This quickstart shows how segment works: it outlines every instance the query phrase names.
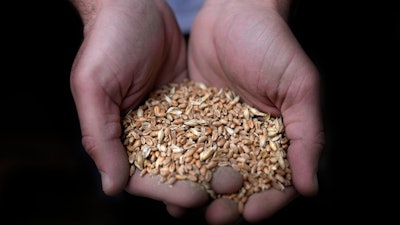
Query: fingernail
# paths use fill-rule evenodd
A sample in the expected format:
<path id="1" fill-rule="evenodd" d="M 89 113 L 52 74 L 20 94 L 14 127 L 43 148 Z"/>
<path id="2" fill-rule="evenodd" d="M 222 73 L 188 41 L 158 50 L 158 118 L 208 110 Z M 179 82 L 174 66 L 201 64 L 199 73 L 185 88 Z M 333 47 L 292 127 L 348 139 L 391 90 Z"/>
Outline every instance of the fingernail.
<path id="1" fill-rule="evenodd" d="M 103 192 L 106 192 L 104 193 L 108 194 L 110 187 L 110 180 L 108 175 L 104 173 L 101 173 L 102 188 Z"/>

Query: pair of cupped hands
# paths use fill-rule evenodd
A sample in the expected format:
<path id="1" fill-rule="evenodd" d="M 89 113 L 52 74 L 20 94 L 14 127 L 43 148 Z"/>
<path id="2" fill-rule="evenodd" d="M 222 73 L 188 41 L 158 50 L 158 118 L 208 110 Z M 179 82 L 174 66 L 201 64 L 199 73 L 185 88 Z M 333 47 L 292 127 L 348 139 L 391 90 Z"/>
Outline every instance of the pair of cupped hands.
<path id="1" fill-rule="evenodd" d="M 148 1 L 126 0 L 76 1 L 72 3 L 78 9 L 84 26 L 84 39 L 76 56 L 71 72 L 71 89 L 80 121 L 83 146 L 95 163 L 101 175 L 103 191 L 108 195 L 114 195 L 122 191 L 164 202 L 167 210 L 173 217 L 180 217 L 190 210 L 203 209 L 205 218 L 209 224 L 231 224 L 243 219 L 249 222 L 258 222 L 271 216 L 287 205 L 299 195 L 314 196 L 319 191 L 317 174 L 320 155 L 324 145 L 324 136 L 320 112 L 320 87 L 318 71 L 297 41 L 287 23 L 290 2 L 273 0 L 257 1 L 225 0 L 206 0 L 194 21 L 188 43 L 184 39 L 171 8 L 162 0 Z M 283 118 L 290 145 L 288 149 L 288 158 L 292 173 L 292 185 L 283 191 L 272 189 L 252 195 L 245 205 L 243 213 L 239 213 L 235 202 L 222 198 L 213 200 L 199 186 L 188 181 L 179 181 L 171 187 L 160 183 L 158 177 L 140 176 L 138 172 L 130 176 L 126 150 L 121 141 L 121 116 L 141 104 L 151 90 L 165 84 L 182 81 L 186 77 L 211 86 L 228 87 L 237 93 L 247 103 L 261 110 Z M 220 181 L 212 183 L 214 190 L 237 192 L 241 177 L 232 168 L 219 168 L 213 179 Z"/>

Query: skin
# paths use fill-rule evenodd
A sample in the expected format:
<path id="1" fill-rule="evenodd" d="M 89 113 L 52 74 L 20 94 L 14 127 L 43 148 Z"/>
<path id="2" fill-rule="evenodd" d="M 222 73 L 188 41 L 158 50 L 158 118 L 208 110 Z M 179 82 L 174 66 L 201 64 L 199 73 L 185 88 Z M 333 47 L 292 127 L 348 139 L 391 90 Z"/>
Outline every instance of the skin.
<path id="1" fill-rule="evenodd" d="M 291 142 L 288 151 L 288 159 L 291 166 L 294 186 L 282 192 L 275 190 L 270 190 L 251 196 L 245 207 L 243 216 L 247 221 L 256 222 L 269 217 L 293 200 L 299 194 L 306 196 L 314 196 L 318 191 L 317 171 L 319 158 L 324 144 L 324 135 L 319 106 L 320 96 L 318 71 L 299 44 L 287 25 L 288 3 L 284 1 L 255 1 L 225 0 L 207 0 L 193 24 L 189 46 L 188 62 L 191 79 L 219 87 L 229 87 L 241 96 L 245 102 L 262 110 L 284 118 L 286 133 Z"/>
<path id="2" fill-rule="evenodd" d="M 75 102 L 80 122 L 83 146 L 95 162 L 101 174 L 103 189 L 106 194 L 113 195 L 122 191 L 128 182 L 129 172 L 125 150 L 120 140 L 121 132 L 120 117 L 130 109 L 139 105 L 145 98 L 147 93 L 157 86 L 182 79 L 186 72 L 186 48 L 183 37 L 179 34 L 179 29 L 171 11 L 163 1 L 139 1 L 135 0 L 101 1 L 79 1 L 72 1 L 80 13 L 84 26 L 84 39 L 74 61 L 70 76 L 72 94 Z"/>
<path id="3" fill-rule="evenodd" d="M 80 122 L 83 146 L 94 161 L 101 175 L 103 191 L 109 195 L 114 195 L 122 191 L 162 201 L 166 204 L 166 208 L 172 216 L 181 217 L 194 210 L 203 210 L 208 224 L 233 224 L 243 219 L 252 222 L 258 222 L 269 217 L 293 200 L 297 195 L 312 196 L 318 192 L 317 170 L 319 157 L 322 150 L 324 137 L 319 109 L 319 87 L 318 72 L 289 29 L 286 22 L 289 2 L 272 0 L 259 1 L 221 0 L 207 0 L 195 20 L 187 47 L 171 9 L 163 0 L 72 0 L 82 19 L 84 26 L 84 39 L 76 56 L 71 72 L 71 88 Z M 137 173 L 130 178 L 128 159 L 120 137 L 122 133 L 120 119 L 130 109 L 136 107 L 146 98 L 146 94 L 163 84 L 180 81 L 188 75 L 194 80 L 220 87 L 230 87 L 235 91 L 248 103 L 264 111 L 283 116 L 287 134 L 291 142 L 288 152 L 288 158 L 292 170 L 293 186 L 284 191 L 270 190 L 253 195 L 246 204 L 242 216 L 238 211 L 234 203 L 225 199 L 211 200 L 205 192 L 195 183 L 181 181 L 171 187 L 159 183 L 158 177 L 142 176 Z M 221 168 L 213 177 L 223 182 L 213 182 L 213 189 L 225 192 L 236 192 L 240 186 L 241 178 L 233 169 Z"/>

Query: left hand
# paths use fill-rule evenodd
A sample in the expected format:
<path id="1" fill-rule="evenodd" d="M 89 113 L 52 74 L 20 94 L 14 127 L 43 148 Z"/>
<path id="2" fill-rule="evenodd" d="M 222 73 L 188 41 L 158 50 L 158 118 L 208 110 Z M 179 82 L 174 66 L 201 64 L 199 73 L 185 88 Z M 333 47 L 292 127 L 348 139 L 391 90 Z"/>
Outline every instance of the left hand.
<path id="1" fill-rule="evenodd" d="M 256 194 L 250 197 L 244 208 L 243 216 L 247 221 L 256 222 L 271 216 L 285 206 L 299 194 L 306 196 L 311 196 L 316 194 L 318 190 L 317 172 L 319 159 L 324 143 L 324 138 L 319 105 L 319 75 L 317 69 L 303 50 L 288 26 L 286 18 L 288 7 L 279 5 L 281 2 L 272 0 L 258 1 L 223 0 L 207 0 L 195 20 L 189 41 L 188 63 L 191 80 L 199 81 L 209 85 L 220 87 L 228 87 L 235 91 L 247 103 L 265 112 L 269 112 L 276 116 L 282 116 L 286 127 L 286 133 L 291 143 L 288 150 L 288 159 L 292 170 L 293 186 L 281 191 L 272 189 Z M 224 208 L 224 201 L 216 200 L 209 206 L 206 215 L 208 221 L 228 221 L 229 219 L 215 213 L 217 208 Z"/>

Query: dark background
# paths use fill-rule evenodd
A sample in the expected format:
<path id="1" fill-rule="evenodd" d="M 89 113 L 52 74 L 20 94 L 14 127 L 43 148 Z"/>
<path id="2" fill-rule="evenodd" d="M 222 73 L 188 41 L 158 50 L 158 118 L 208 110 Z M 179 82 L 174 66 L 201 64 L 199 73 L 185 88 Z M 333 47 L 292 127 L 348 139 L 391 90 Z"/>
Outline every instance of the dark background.
<path id="1" fill-rule="evenodd" d="M 93 162 L 86 154 L 81 146 L 79 124 L 69 87 L 69 74 L 72 63 L 82 38 L 82 26 L 78 16 L 68 1 L 19 1 L 2 3 L 2 18 L 1 22 L 2 42 L 1 110 L 0 161 L 0 224 L 85 224 L 112 225 L 133 224 L 143 220 L 149 223 L 162 220 L 167 224 L 199 223 L 198 219 L 175 220 L 168 215 L 162 203 L 121 193 L 115 197 L 105 196 L 101 190 L 99 176 Z M 291 23 L 293 30 L 306 51 L 319 68 L 322 77 L 324 122 L 327 136 L 327 144 L 322 157 L 319 175 L 320 183 L 320 194 L 313 198 L 299 198 L 272 218 L 268 220 L 269 224 L 323 222 L 389 221 L 391 216 L 396 215 L 396 206 L 388 207 L 398 200 L 396 190 L 398 177 L 393 160 L 398 150 L 396 137 L 397 131 L 395 109 L 399 103 L 395 80 L 399 75 L 400 25 L 399 8 L 387 1 L 313 1 L 298 1 Z"/>

